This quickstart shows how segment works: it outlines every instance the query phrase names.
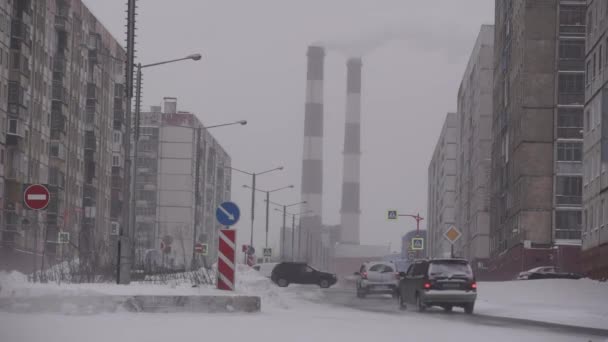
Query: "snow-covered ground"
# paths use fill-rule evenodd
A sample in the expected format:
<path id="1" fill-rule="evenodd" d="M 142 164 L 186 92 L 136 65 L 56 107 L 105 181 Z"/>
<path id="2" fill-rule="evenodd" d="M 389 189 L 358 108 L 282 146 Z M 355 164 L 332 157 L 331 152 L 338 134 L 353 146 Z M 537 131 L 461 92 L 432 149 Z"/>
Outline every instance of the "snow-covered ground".
<path id="1" fill-rule="evenodd" d="M 400 315 L 389 315 L 327 305 L 318 302 L 324 297 L 324 291 L 316 287 L 292 286 L 286 289 L 279 288 L 253 270 L 240 267 L 237 277 L 237 294 L 259 295 L 262 299 L 262 312 L 253 314 L 192 314 L 188 313 L 158 314 L 121 312 L 87 315 L 0 313 L 0 341 L 27 341 L 64 342 L 84 340 L 88 342 L 147 341 L 211 340 L 216 341 L 366 341 L 379 340 L 385 342 L 423 339 L 429 341 L 450 340 L 465 341 L 580 341 L 589 342 L 588 338 L 571 336 L 545 330 L 533 330 L 511 327 L 507 324 L 498 326 L 478 324 L 473 320 L 452 319 L 445 315 L 423 315 L 413 312 L 407 312 Z M 537 281 L 480 284 L 479 310 L 489 314 L 519 317 L 530 315 L 533 320 L 543 312 L 555 319 L 566 319 L 568 314 L 561 312 L 570 310 L 578 313 L 568 324 L 578 324 L 585 310 L 591 309 L 591 317 L 600 320 L 606 312 L 601 304 L 606 302 L 606 285 L 587 281 L 577 282 Z M 187 284 L 155 285 L 133 284 L 129 286 L 102 284 L 46 285 L 27 283 L 20 274 L 0 275 L 1 295 L 63 295 L 92 293 L 129 294 L 144 292 L 148 294 L 211 294 L 224 293 L 208 287 L 192 288 Z M 550 304 L 557 300 L 563 302 L 563 307 Z M 573 290 L 581 291 L 580 295 L 575 296 Z"/>
<path id="2" fill-rule="evenodd" d="M 572 280 L 568 279 L 540 279 L 538 280 L 498 282 L 484 282 L 478 284 L 478 299 L 476 305 L 476 312 L 482 314 L 528 319 L 554 323 L 608 329 L 608 283 L 594 281 L 587 279 Z"/>

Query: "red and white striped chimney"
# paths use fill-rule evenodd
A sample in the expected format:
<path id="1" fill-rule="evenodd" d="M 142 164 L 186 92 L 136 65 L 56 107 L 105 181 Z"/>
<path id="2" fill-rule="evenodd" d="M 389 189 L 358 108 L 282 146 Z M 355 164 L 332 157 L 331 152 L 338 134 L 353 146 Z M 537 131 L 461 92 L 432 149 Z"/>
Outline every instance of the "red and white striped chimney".
<path id="1" fill-rule="evenodd" d="M 343 176 L 342 195 L 341 218 L 341 235 L 340 239 L 341 243 L 350 244 L 360 244 L 360 160 L 361 152 L 360 148 L 361 134 L 360 124 L 361 122 L 361 78 L 362 62 L 360 58 L 350 58 L 347 62 L 347 88 L 343 163 Z"/>
<path id="2" fill-rule="evenodd" d="M 305 110 L 303 156 L 302 167 L 301 200 L 307 202 L 302 205 L 302 210 L 312 212 L 300 218 L 300 227 L 307 236 L 314 236 L 313 241 L 320 241 L 320 235 L 322 224 L 323 171 L 323 135 L 324 117 L 323 100 L 324 60 L 325 52 L 322 46 L 309 46 L 307 54 L 308 59 L 307 66 L 307 77 Z M 308 251 L 299 251 L 300 258 L 306 255 L 311 259 L 315 258 L 311 245 Z"/>

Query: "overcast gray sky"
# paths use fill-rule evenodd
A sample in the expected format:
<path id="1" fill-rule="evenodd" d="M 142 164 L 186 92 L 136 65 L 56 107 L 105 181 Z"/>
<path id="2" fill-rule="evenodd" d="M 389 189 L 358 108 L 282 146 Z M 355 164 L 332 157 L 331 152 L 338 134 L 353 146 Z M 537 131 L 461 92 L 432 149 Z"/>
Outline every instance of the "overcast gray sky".
<path id="1" fill-rule="evenodd" d="M 213 133 L 232 157 L 234 167 L 257 172 L 283 164 L 286 171 L 260 176 L 259 188 L 272 188 L 294 183 L 296 189 L 274 194 L 272 200 L 280 202 L 298 202 L 300 187 L 306 64 L 306 48 L 312 42 L 324 42 L 358 54 L 362 47 L 377 47 L 363 56 L 361 208 L 361 243 L 391 245 L 393 250 L 399 249 L 401 235 L 415 228 L 415 221 L 404 219 L 392 224 L 386 220 L 386 211 L 389 207 L 426 216 L 427 167 L 446 113 L 455 110 L 458 86 L 481 24 L 493 24 L 494 0 L 428 0 L 424 1 L 388 0 L 139 0 L 137 58 L 144 64 L 201 52 L 204 56 L 203 61 L 169 65 L 146 70 L 144 81 L 144 106 L 160 104 L 163 96 L 178 96 L 178 109 L 195 112 L 206 126 L 241 119 L 248 119 L 249 125 L 216 129 Z M 337 51 L 329 51 L 325 62 L 325 116 L 324 221 L 328 224 L 339 223 L 345 105 L 345 55 Z M 119 41 L 124 42 L 126 0 L 83 0 Z M 250 192 L 241 186 L 250 183 L 250 178 L 234 173 L 232 199 L 241 206 L 243 219 L 236 226 L 240 244 L 249 240 Z M 255 245 L 262 246 L 264 232 L 264 202 L 257 198 Z M 281 215 L 272 211 L 271 238 L 277 248 Z"/>

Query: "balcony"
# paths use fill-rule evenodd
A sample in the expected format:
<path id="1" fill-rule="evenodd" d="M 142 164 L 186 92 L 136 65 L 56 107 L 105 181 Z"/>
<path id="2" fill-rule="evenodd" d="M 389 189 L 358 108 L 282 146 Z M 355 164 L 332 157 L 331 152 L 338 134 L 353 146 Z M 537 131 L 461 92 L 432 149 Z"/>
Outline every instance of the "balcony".
<path id="1" fill-rule="evenodd" d="M 581 93 L 559 93 L 558 96 L 558 104 L 561 105 L 584 105 L 584 92 L 579 92 Z"/>
<path id="2" fill-rule="evenodd" d="M 559 61 L 558 69 L 561 71 L 583 71 L 585 67 L 584 65 L 585 63 L 584 59 L 571 59 L 561 58 Z"/>
<path id="3" fill-rule="evenodd" d="M 96 101 L 94 102 L 99 102 L 99 99 L 100 91 L 96 84 L 94 83 L 88 83 L 87 86 L 87 103 L 88 103 L 92 100 Z"/>
<path id="4" fill-rule="evenodd" d="M 67 88 L 64 87 L 62 83 L 58 82 L 53 82 L 52 89 L 52 100 L 60 102 L 66 104 L 69 102 L 69 94 Z"/>
<path id="5" fill-rule="evenodd" d="M 54 26 L 56 30 L 63 32 L 67 32 L 68 30 L 68 20 L 67 16 L 63 15 L 62 15 L 58 13 L 55 17 Z"/>
<path id="6" fill-rule="evenodd" d="M 65 161 L 66 159 L 66 149 L 64 144 L 63 143 L 55 142 L 51 142 L 50 147 L 50 157 L 56 159 L 56 160 Z"/>
<path id="7" fill-rule="evenodd" d="M 560 36 L 584 36 L 586 32 L 586 27 L 583 23 L 582 25 L 560 25 L 559 30 Z"/>
<path id="8" fill-rule="evenodd" d="M 581 127 L 558 127 L 557 130 L 557 138 L 570 139 L 582 139 L 583 137 L 582 130 L 584 129 Z"/>
<path id="9" fill-rule="evenodd" d="M 67 117 L 60 111 L 53 110 L 51 113 L 51 131 L 54 131 L 56 135 L 57 134 L 66 133 L 66 125 Z"/>
<path id="10" fill-rule="evenodd" d="M 30 31 L 30 26 L 18 19 L 13 19 L 11 23 L 11 49 L 15 49 L 19 50 L 21 47 L 21 43 L 25 44 L 27 47 L 31 47 L 32 43 Z"/>
<path id="11" fill-rule="evenodd" d="M 85 184 L 83 190 L 83 206 L 87 207 L 88 206 L 94 205 L 96 199 L 97 193 L 97 191 L 95 187 L 89 184 Z"/>
<path id="12" fill-rule="evenodd" d="M 84 145 L 85 150 L 94 150 L 94 152 L 97 148 L 97 140 L 94 132 L 92 131 L 86 131 L 85 134 L 85 147 Z"/>
<path id="13" fill-rule="evenodd" d="M 559 194 L 555 196 L 557 205 L 572 206 L 580 206 L 582 203 L 582 196 L 578 196 L 560 195 Z"/>

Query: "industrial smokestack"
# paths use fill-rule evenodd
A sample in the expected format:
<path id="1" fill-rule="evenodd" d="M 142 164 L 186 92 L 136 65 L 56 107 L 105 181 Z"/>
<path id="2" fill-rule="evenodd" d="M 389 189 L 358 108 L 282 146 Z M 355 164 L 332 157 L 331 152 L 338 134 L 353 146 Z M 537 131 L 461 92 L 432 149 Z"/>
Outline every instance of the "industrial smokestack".
<path id="1" fill-rule="evenodd" d="M 360 58 L 350 58 L 347 62 L 347 88 L 344 143 L 343 160 L 343 175 L 342 196 L 341 219 L 341 235 L 340 239 L 342 243 L 351 244 L 360 244 L 360 238 L 360 134 L 361 112 L 361 76 L 362 62 Z"/>
<path id="2" fill-rule="evenodd" d="M 307 54 L 308 59 L 304 129 L 304 138 L 301 191 L 302 201 L 307 201 L 303 206 L 303 211 L 312 211 L 301 219 L 300 226 L 307 236 L 311 235 L 320 236 L 322 221 L 323 166 L 323 94 L 324 60 L 325 52 L 322 46 L 309 46 Z M 301 251 L 299 257 L 306 255 L 314 260 L 315 256 L 307 251 Z M 319 238 L 312 241 L 320 241 Z M 311 249 L 312 245 L 306 248 Z"/>

